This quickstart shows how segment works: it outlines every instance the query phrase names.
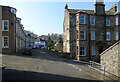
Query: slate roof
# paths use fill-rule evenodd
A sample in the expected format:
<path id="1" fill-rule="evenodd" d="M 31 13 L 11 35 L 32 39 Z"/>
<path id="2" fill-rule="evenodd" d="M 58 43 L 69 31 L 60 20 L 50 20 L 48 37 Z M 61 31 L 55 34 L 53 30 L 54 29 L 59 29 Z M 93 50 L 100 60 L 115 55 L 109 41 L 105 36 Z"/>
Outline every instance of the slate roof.
<path id="1" fill-rule="evenodd" d="M 86 10 L 74 9 L 68 9 L 70 13 L 75 14 L 79 11 L 85 12 L 89 14 L 94 14 L 94 10 Z M 113 15 L 117 12 L 110 11 L 105 11 L 106 15 Z"/>

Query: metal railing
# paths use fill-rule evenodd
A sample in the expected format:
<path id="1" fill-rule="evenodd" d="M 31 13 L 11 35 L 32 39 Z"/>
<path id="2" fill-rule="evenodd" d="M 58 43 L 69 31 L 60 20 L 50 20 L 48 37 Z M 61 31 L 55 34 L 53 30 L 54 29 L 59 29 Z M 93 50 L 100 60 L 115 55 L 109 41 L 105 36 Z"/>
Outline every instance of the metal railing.
<path id="1" fill-rule="evenodd" d="M 107 71 L 105 66 L 99 63 L 93 61 L 89 61 L 89 66 L 88 64 L 89 68 L 89 73 L 90 73 L 98 77 L 103 80 L 114 80 L 118 79 L 116 76 L 111 73 L 110 73 Z M 114 78 L 113 78 L 109 76 L 114 76 Z"/>

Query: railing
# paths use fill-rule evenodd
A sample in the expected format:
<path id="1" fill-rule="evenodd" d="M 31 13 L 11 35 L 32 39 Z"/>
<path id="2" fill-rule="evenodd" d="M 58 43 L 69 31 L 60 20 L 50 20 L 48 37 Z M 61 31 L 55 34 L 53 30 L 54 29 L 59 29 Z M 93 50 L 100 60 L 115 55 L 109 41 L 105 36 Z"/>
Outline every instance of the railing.
<path id="1" fill-rule="evenodd" d="M 110 73 L 107 71 L 105 66 L 99 63 L 93 61 L 89 61 L 89 66 L 88 64 L 89 68 L 89 73 L 94 75 L 98 77 L 103 80 L 118 80 L 118 78 L 114 75 Z"/>

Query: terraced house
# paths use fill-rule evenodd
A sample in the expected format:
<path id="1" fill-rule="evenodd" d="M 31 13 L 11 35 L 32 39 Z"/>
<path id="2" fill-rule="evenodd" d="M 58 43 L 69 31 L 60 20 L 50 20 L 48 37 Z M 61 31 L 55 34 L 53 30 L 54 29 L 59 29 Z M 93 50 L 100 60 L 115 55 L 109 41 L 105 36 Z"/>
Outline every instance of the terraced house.
<path id="1" fill-rule="evenodd" d="M 108 47 L 114 43 L 118 40 L 119 40 L 120 36 L 120 15 L 119 10 L 117 13 L 117 8 L 116 4 L 113 6 L 107 11 L 105 11 L 105 5 L 103 1 L 102 2 L 98 2 L 97 0 L 95 2 L 95 8 L 94 10 L 90 10 L 72 9 L 68 9 L 68 5 L 66 4 L 65 8 L 65 12 L 63 28 L 63 52 L 65 53 L 69 53 L 70 55 L 70 57 L 75 58 L 79 60 L 83 60 L 86 61 L 91 60 L 95 61 L 100 62 L 100 58 L 99 54 L 103 51 Z"/>
<path id="2" fill-rule="evenodd" d="M 25 49 L 27 42 L 26 44 L 26 39 L 27 35 L 25 30 L 24 29 L 23 25 L 21 23 L 21 18 L 18 18 L 16 15 L 17 10 L 15 8 L 7 6 L 0 6 L 0 14 L 1 12 L 0 21 L 1 21 L 0 24 L 0 31 L 2 32 L 0 32 L 2 36 L 0 36 L 0 52 L 5 53 L 12 53 L 21 51 L 24 47 Z M 33 36 L 35 34 L 32 34 L 32 36 L 29 38 L 33 38 L 29 41 L 31 41 L 31 46 L 35 45 L 34 44 Z"/>
<path id="3" fill-rule="evenodd" d="M 16 16 L 16 14 L 17 10 L 15 8 L 7 6 L 0 6 L 1 10 L 2 8 L 1 12 L 2 14 L 1 18 L 2 16 L 1 21 L 2 23 L 0 28 L 2 29 L 2 35 L 1 33 L 2 37 L 1 40 L 2 38 L 2 44 L 0 45 L 2 48 L 2 53 L 11 53 L 20 51 L 20 50 L 25 46 L 21 45 L 25 43 L 24 39 L 25 37 L 24 38 L 25 34 L 24 36 L 24 30 L 21 28 L 23 28 L 21 24 L 20 23 L 20 22 Z M 19 46 L 20 44 L 20 48 Z"/>

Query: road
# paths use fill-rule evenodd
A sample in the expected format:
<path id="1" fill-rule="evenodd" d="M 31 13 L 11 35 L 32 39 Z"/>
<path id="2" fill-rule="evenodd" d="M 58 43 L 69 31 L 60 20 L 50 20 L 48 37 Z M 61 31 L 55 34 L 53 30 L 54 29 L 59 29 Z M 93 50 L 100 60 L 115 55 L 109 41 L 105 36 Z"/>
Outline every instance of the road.
<path id="1" fill-rule="evenodd" d="M 22 55 L 18 54 L 12 55 L 4 55 L 2 56 L 2 60 L 7 66 L 6 68 L 2 70 L 2 80 L 83 80 L 90 81 L 99 80 L 91 76 L 86 73 L 89 69 L 86 63 L 78 62 L 74 61 L 70 59 L 62 58 L 61 56 L 57 56 L 57 54 L 53 52 L 52 55 L 47 52 L 49 51 L 42 49 L 34 49 L 32 52 L 34 53 L 30 56 L 31 55 Z"/>

